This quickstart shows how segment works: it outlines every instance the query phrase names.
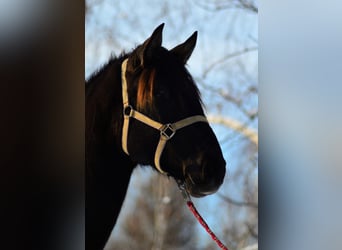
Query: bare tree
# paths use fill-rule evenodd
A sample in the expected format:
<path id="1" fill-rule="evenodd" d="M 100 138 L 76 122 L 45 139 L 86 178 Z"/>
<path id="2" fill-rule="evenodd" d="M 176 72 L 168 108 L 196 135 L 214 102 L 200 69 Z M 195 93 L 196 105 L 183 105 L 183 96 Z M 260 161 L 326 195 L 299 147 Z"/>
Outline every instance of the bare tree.
<path id="1" fill-rule="evenodd" d="M 248 11 L 250 11 L 256 13 L 258 12 L 258 8 L 254 0 L 217 0 L 213 1 L 193 1 L 197 4 L 203 8 L 210 11 L 217 11 L 227 9 L 232 9 L 236 8 L 241 9 Z"/>
<path id="2" fill-rule="evenodd" d="M 141 194 L 135 202 L 132 214 L 126 218 L 123 224 L 123 229 L 124 235 L 117 238 L 111 239 L 110 245 L 108 249 L 143 249 L 160 250 L 195 249 L 194 238 L 195 219 L 191 217 L 178 189 L 173 180 L 157 174 L 153 174 L 148 182 L 141 187 Z M 121 238 L 125 239 L 124 243 Z M 124 248 L 117 248 L 119 246 Z"/>

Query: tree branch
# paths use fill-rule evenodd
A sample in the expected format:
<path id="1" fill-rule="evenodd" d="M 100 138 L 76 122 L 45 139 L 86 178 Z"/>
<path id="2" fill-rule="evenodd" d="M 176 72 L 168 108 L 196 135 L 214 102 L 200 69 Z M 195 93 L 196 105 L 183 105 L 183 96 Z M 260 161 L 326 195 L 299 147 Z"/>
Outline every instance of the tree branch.
<path id="1" fill-rule="evenodd" d="M 241 0 L 228 0 L 220 1 L 222 2 L 217 1 L 211 4 L 210 2 L 201 3 L 196 0 L 194 2 L 194 3 L 199 6 L 199 7 L 208 11 L 219 11 L 229 9 L 237 8 L 249 11 L 251 11 L 254 13 L 258 13 L 258 9 L 255 4 L 251 1 Z"/>
<path id="2" fill-rule="evenodd" d="M 258 113 L 258 111 L 250 111 L 246 110 L 243 106 L 243 101 L 239 98 L 237 98 L 231 95 L 226 91 L 222 89 L 215 88 L 210 85 L 205 83 L 202 77 L 195 77 L 195 81 L 204 88 L 216 94 L 218 94 L 224 99 L 230 102 L 236 106 L 239 110 L 251 120 L 253 120 L 257 117 Z M 248 91 L 251 93 L 257 93 L 257 87 L 255 87 L 251 86 Z"/>
<path id="3" fill-rule="evenodd" d="M 258 47 L 253 47 L 249 48 L 246 48 L 240 51 L 237 51 L 230 54 L 228 54 L 214 62 L 210 65 L 209 65 L 207 69 L 204 70 L 203 74 L 203 78 L 205 78 L 208 73 L 216 66 L 230 59 L 244 54 L 249 52 L 254 51 L 258 49 Z"/>
<path id="4" fill-rule="evenodd" d="M 222 193 L 218 193 L 218 196 L 222 199 L 230 204 L 232 204 L 236 206 L 239 206 L 243 207 L 245 206 L 254 208 L 258 208 L 258 205 L 252 202 L 238 201 L 234 200 L 231 198 L 221 194 Z"/>
<path id="5" fill-rule="evenodd" d="M 247 223 L 246 224 L 246 225 L 250 234 L 255 238 L 258 239 L 258 233 L 256 233 L 253 226 Z"/>
<path id="6" fill-rule="evenodd" d="M 216 115 L 208 115 L 207 117 L 209 122 L 219 124 L 221 124 L 230 128 L 242 134 L 257 146 L 258 146 L 258 132 L 245 126 L 239 122 L 235 120 L 229 118 Z"/>

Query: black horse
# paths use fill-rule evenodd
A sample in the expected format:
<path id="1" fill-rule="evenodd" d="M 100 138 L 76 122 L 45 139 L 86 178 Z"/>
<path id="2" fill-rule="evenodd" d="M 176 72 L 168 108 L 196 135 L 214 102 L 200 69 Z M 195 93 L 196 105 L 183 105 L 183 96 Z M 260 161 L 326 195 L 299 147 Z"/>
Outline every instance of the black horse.
<path id="1" fill-rule="evenodd" d="M 191 55 L 197 41 L 197 31 L 188 40 L 172 49 L 168 50 L 161 46 L 163 24 L 161 24 L 146 41 L 131 52 L 112 59 L 100 70 L 89 78 L 86 85 L 86 249 L 98 250 L 103 248 L 115 224 L 125 196 L 132 171 L 138 165 L 150 165 L 161 173 L 174 178 L 179 182 L 184 183 L 189 193 L 195 197 L 201 197 L 215 192 L 222 183 L 225 175 L 225 162 L 218 142 L 204 115 L 199 92 L 190 74 L 185 68 L 185 64 Z"/>

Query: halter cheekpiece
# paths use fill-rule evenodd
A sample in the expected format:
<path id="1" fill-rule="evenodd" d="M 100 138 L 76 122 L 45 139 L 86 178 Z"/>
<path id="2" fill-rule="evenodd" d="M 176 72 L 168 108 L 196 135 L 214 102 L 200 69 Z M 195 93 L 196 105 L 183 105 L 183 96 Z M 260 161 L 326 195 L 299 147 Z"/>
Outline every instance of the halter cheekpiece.
<path id="1" fill-rule="evenodd" d="M 127 142 L 129 126 L 129 122 L 131 117 L 159 131 L 160 131 L 160 138 L 155 152 L 154 161 L 155 165 L 159 172 L 163 174 L 168 174 L 161 169 L 160 162 L 160 158 L 162 154 L 167 141 L 171 139 L 175 135 L 177 130 L 190 125 L 197 122 L 208 122 L 205 116 L 201 115 L 190 116 L 190 117 L 180 120 L 174 123 L 163 124 L 152 119 L 136 110 L 129 104 L 127 88 L 126 71 L 128 59 L 125 59 L 122 64 L 121 69 L 122 87 L 123 109 L 123 117 L 124 115 L 122 134 L 122 147 L 124 152 L 129 155 L 127 147 Z"/>

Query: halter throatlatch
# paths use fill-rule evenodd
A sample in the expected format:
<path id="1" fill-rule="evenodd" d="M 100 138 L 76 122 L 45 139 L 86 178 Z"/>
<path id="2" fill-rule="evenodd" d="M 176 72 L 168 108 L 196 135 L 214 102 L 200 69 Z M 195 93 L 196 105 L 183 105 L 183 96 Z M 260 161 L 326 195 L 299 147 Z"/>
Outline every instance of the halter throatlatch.
<path id="1" fill-rule="evenodd" d="M 124 152 L 129 155 L 127 147 L 127 142 L 129 126 L 129 122 L 131 117 L 159 131 L 160 131 L 160 138 L 155 152 L 154 161 L 155 165 L 159 172 L 163 174 L 168 174 L 161 169 L 160 162 L 160 158 L 161 156 L 167 141 L 171 139 L 176 133 L 176 131 L 197 122 L 208 122 L 205 116 L 201 115 L 197 115 L 186 118 L 178 121 L 174 123 L 163 124 L 152 119 L 136 110 L 129 104 L 127 88 L 126 71 L 128 59 L 125 59 L 122 64 L 121 79 L 122 77 L 122 87 L 123 109 L 123 117 L 124 115 L 122 134 L 122 147 Z"/>

